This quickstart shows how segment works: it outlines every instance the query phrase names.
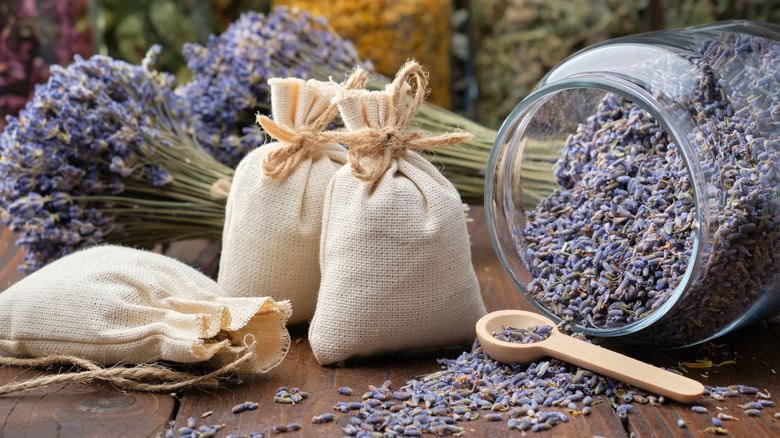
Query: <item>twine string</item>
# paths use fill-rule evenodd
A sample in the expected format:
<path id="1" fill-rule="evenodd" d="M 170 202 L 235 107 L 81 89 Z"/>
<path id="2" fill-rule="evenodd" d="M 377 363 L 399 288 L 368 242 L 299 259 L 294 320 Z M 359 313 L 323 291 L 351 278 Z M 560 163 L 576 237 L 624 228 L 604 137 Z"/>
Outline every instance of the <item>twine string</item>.
<path id="1" fill-rule="evenodd" d="M 401 69 L 388 89 L 391 99 L 386 120 L 386 127 L 366 127 L 350 131 L 333 131 L 322 134 L 327 140 L 342 143 L 349 148 L 349 159 L 352 175 L 370 184 L 372 189 L 390 167 L 393 160 L 405 155 L 409 149 L 422 150 L 451 146 L 472 138 L 472 134 L 460 130 L 435 136 L 427 136 L 417 132 L 406 132 L 405 128 L 424 101 L 428 84 L 428 77 L 422 67 L 415 61 L 409 61 Z M 416 81 L 417 89 L 411 102 L 407 105 L 407 96 L 411 86 L 407 81 L 413 77 Z"/>
<path id="2" fill-rule="evenodd" d="M 255 356 L 255 343 L 248 344 L 244 342 L 247 352 L 232 362 L 206 374 L 195 374 L 177 371 L 161 365 L 151 364 L 141 364 L 131 367 L 113 367 L 105 368 L 94 362 L 84 359 L 71 356 L 59 355 L 28 359 L 8 357 L 0 357 L 0 366 L 17 366 L 35 368 L 47 368 L 53 365 L 70 365 L 87 370 L 37 377 L 21 382 L 0 386 L 0 396 L 13 394 L 56 384 L 86 382 L 97 380 L 105 381 L 122 390 L 157 392 L 168 392 L 190 387 L 213 389 L 217 388 L 219 383 L 217 377 L 236 370 Z"/>
<path id="3" fill-rule="evenodd" d="M 272 179 L 283 179 L 290 175 L 304 161 L 310 159 L 316 161 L 323 156 L 320 144 L 328 140 L 320 134 L 338 113 L 337 103 L 331 100 L 325 110 L 320 113 L 310 124 L 293 128 L 277 123 L 265 115 L 257 115 L 257 122 L 262 126 L 263 130 L 278 141 L 285 145 L 268 153 L 264 158 L 262 168 L 264 175 Z M 346 81 L 342 84 L 341 89 L 353 89 L 362 88 L 365 84 L 367 77 L 366 71 L 361 68 L 356 68 Z M 294 93 L 298 93 L 296 88 Z"/>

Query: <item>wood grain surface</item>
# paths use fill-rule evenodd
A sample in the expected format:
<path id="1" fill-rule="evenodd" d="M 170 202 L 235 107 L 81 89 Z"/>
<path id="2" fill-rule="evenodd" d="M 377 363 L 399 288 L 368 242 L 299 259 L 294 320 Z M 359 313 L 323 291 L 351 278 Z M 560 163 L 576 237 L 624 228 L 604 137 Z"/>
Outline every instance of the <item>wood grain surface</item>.
<path id="1" fill-rule="evenodd" d="M 293 344 L 287 356 L 280 365 L 267 374 L 242 376 L 243 384 L 213 391 L 185 390 L 175 394 L 157 394 L 122 392 L 102 383 L 58 385 L 11 396 L 0 396 L 0 437 L 142 437 L 163 434 L 170 420 L 175 420 L 176 428 L 186 424 L 188 418 L 194 417 L 199 425 L 226 424 L 216 437 L 232 434 L 268 431 L 271 425 L 301 423 L 303 429 L 278 436 L 326 437 L 343 435 L 341 427 L 349 422 L 349 416 L 332 410 L 337 401 L 358 401 L 370 383 L 378 387 L 388 378 L 397 389 L 408 380 L 441 369 L 436 358 L 455 358 L 462 352 L 460 348 L 412 354 L 400 354 L 347 362 L 345 367 L 322 367 L 317 364 L 306 339 L 306 326 L 290 327 Z M 780 420 L 773 416 L 780 411 L 777 406 L 766 407 L 758 417 L 748 417 L 738 405 L 757 400 L 754 395 L 741 395 L 718 401 L 706 395 L 697 404 L 708 408 L 709 414 L 694 413 L 689 405 L 671 402 L 658 406 L 636 404 L 624 424 L 606 400 L 595 405 L 590 416 L 577 416 L 547 432 L 527 433 L 535 436 L 608 437 L 714 437 L 711 418 L 721 412 L 733 415 L 738 421 L 723 421 L 729 437 L 780 437 Z M 628 354 L 659 366 L 669 367 L 706 358 L 718 362 L 735 359 L 737 364 L 705 369 L 686 369 L 686 375 L 710 386 L 746 384 L 770 393 L 774 402 L 780 404 L 780 385 L 776 371 L 780 370 L 780 321 L 776 318 L 751 325 L 707 344 L 675 351 L 623 351 Z M 481 208 L 473 208 L 470 215 L 475 220 L 469 224 L 474 265 L 488 311 L 517 308 L 531 310 L 530 306 L 512 284 L 499 263 L 492 248 Z M 160 250 L 200 269 L 208 275 L 216 276 L 219 260 L 219 244 L 204 240 L 174 243 Z M 0 290 L 21 278 L 16 269 L 23 254 L 13 245 L 13 234 L 3 229 L 0 238 Z M 522 436 L 522 432 L 506 430 L 506 422 L 488 422 L 481 418 L 476 421 L 458 424 L 466 427 L 465 436 Z M 272 402 L 280 386 L 299 387 L 311 396 L 294 406 Z M 0 384 L 28 379 L 45 372 L 9 367 L 0 369 Z M 259 409 L 233 415 L 230 408 L 244 401 L 259 402 Z M 311 417 L 326 412 L 335 412 L 337 422 L 312 425 Z M 347 385 L 356 391 L 352 396 L 339 395 L 336 389 Z M 686 420 L 687 427 L 678 426 L 678 419 Z"/>

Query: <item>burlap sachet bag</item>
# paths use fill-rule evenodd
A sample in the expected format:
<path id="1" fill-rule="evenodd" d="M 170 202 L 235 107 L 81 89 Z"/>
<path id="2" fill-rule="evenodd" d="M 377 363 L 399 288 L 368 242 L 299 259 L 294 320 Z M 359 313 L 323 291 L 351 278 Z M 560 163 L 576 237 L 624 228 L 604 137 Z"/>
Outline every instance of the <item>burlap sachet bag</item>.
<path id="1" fill-rule="evenodd" d="M 474 342 L 476 321 L 486 313 L 473 267 L 463 206 L 457 190 L 435 167 L 413 150 L 452 145 L 469 138 L 469 134 L 458 132 L 432 137 L 403 130 L 424 99 L 427 79 L 419 64 L 407 63 L 385 91 L 344 90 L 337 97 L 339 111 L 348 131 L 333 134 L 333 138 L 349 147 L 349 165 L 340 169 L 331 180 L 325 196 L 320 254 L 322 276 L 316 310 L 309 331 L 309 340 L 318 363 L 327 365 L 353 357 L 389 352 L 443 347 Z M 409 76 L 416 76 L 417 90 L 411 105 L 406 103 L 410 87 L 406 81 Z"/>
<path id="2" fill-rule="evenodd" d="M 289 302 L 278 302 L 266 297 L 231 298 L 226 296 L 216 282 L 188 265 L 160 254 L 118 246 L 99 246 L 73 253 L 46 266 L 0 293 L 0 351 L 18 358 L 51 358 L 64 355 L 83 360 L 89 370 L 102 366 L 145 364 L 157 361 L 197 364 L 203 368 L 255 373 L 268 371 L 282 360 L 289 347 L 290 339 L 285 324 L 291 312 Z M 161 368 L 148 367 L 137 369 L 118 368 L 123 374 L 119 381 L 106 378 L 121 387 L 132 389 L 161 389 L 157 387 L 122 385 L 132 371 L 147 371 Z M 180 383 L 191 375 L 162 373 L 162 380 Z M 13 363 L 12 358 L 0 357 L 0 363 L 8 365 L 36 365 L 28 362 Z M 105 378 L 110 368 L 106 368 L 95 378 Z M 154 379 L 159 376 L 149 375 L 139 380 Z"/>
<path id="3" fill-rule="evenodd" d="M 331 99 L 340 88 L 339 84 L 293 78 L 275 78 L 269 80 L 273 119 L 258 115 L 258 121 L 267 133 L 278 141 L 264 145 L 249 154 L 239 163 L 227 199 L 218 281 L 229 296 L 271 296 L 275 299 L 290 300 L 293 310 L 290 324 L 308 321 L 313 316 L 320 279 L 318 258 L 323 200 L 326 186 L 334 173 L 346 163 L 346 150 L 343 146 L 323 140 L 321 133 L 339 111 Z M 343 87 L 363 87 L 366 72 L 359 70 L 345 83 Z"/>

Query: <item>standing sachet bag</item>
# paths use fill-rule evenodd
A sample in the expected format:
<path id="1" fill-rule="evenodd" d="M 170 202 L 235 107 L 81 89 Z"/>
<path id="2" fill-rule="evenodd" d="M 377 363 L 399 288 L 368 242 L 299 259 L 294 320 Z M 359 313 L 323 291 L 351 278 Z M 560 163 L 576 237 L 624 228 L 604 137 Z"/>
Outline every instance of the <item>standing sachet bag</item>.
<path id="1" fill-rule="evenodd" d="M 468 133 L 458 132 L 432 137 L 403 130 L 425 97 L 427 76 L 416 62 L 406 64 L 385 91 L 342 90 L 336 98 L 347 131 L 329 133 L 330 137 L 349 146 L 349 165 L 341 168 L 331 179 L 325 196 L 320 251 L 321 281 L 316 311 L 309 330 L 309 340 L 318 363 L 327 365 L 356 356 L 365 356 L 378 353 L 443 347 L 474 342 L 476 321 L 486 313 L 473 267 L 463 206 L 457 190 L 434 166 L 413 150 L 453 145 L 471 137 Z M 407 99 L 410 88 L 406 78 L 416 76 L 417 92 L 407 108 Z"/>
<path id="2" fill-rule="evenodd" d="M 339 111 L 331 99 L 341 88 L 338 84 L 292 78 L 274 78 L 269 81 L 273 119 L 258 115 L 258 121 L 267 133 L 279 141 L 262 146 L 246 156 L 237 168 L 227 200 L 218 282 L 228 295 L 236 297 L 270 296 L 277 300 L 290 300 L 294 312 L 288 323 L 306 322 L 313 316 L 320 279 L 318 255 L 319 249 L 323 198 L 327 184 L 335 172 L 346 163 L 346 150 L 343 146 L 325 141 L 321 134 Z M 342 87 L 362 87 L 365 81 L 365 72 L 358 69 Z"/>

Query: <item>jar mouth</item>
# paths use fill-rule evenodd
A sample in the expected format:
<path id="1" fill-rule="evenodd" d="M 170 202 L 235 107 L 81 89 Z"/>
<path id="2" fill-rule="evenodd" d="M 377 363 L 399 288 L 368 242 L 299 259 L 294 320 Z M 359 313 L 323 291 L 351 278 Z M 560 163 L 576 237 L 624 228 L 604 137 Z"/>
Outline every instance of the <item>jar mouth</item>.
<path id="1" fill-rule="evenodd" d="M 506 157 L 507 146 L 522 140 L 530 122 L 547 102 L 556 95 L 573 90 L 590 90 L 600 94 L 613 93 L 631 101 L 653 117 L 676 146 L 690 181 L 693 198 L 693 208 L 694 220 L 692 225 L 693 241 L 686 268 L 678 283 L 662 304 L 639 320 L 618 326 L 593 328 L 575 321 L 571 322 L 573 329 L 595 337 L 614 338 L 636 333 L 658 322 L 673 309 L 693 280 L 695 274 L 703 262 L 702 239 L 707 226 L 706 205 L 702 205 L 706 186 L 693 151 L 684 133 L 692 129 L 692 122 L 679 114 L 673 114 L 658 102 L 658 98 L 636 84 L 616 76 L 607 77 L 596 74 L 582 74 L 545 85 L 533 92 L 515 107 L 500 128 L 492 148 L 487 169 L 484 205 L 491 243 L 499 255 L 499 260 L 516 288 L 521 291 L 530 303 L 543 314 L 560 323 L 564 319 L 544 306 L 529 294 L 527 285 L 517 277 L 516 266 L 511 266 L 508 257 L 515 257 L 500 236 L 502 226 L 516 226 L 512 217 L 499 217 L 501 209 L 513 203 L 512 190 L 503 190 L 513 173 L 513 169 L 506 169 L 507 165 L 514 162 L 514 156 Z"/>

